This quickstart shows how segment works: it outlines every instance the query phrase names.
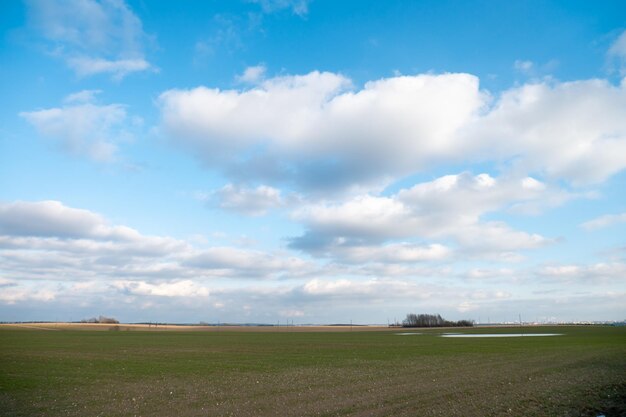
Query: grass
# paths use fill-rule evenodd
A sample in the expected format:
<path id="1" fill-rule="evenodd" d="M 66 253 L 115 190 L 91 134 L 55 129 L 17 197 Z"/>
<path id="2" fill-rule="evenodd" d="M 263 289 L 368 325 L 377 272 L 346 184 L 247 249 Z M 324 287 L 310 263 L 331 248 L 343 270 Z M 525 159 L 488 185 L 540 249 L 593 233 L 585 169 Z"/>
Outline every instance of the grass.
<path id="1" fill-rule="evenodd" d="M 202 416 L 241 415 L 325 415 L 522 416 L 571 416 L 626 416 L 626 328 L 588 327 L 533 328 L 533 332 L 564 333 L 559 337 L 517 338 L 446 339 L 436 336 L 441 330 L 428 330 L 417 336 L 398 336 L 391 332 L 294 332 L 74 331 L 50 331 L 0 328 L 0 416 L 59 415 L 71 416 L 98 415 Z M 463 332 L 511 332 L 511 329 L 464 329 Z"/>

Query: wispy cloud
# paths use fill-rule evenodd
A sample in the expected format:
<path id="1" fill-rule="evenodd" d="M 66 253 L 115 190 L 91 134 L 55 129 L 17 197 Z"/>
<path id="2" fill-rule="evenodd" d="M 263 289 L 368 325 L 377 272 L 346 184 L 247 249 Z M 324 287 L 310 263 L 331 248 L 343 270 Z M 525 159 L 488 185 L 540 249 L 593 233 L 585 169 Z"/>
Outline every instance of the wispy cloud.
<path id="1" fill-rule="evenodd" d="M 116 80 L 120 80 L 132 72 L 143 71 L 151 68 L 150 64 L 144 59 L 131 59 L 109 60 L 99 58 L 79 57 L 69 58 L 67 62 L 70 67 L 80 76 L 89 76 L 101 73 L 111 73 Z"/>
<path id="2" fill-rule="evenodd" d="M 143 30 L 141 20 L 137 17 L 123 0 L 28 0 L 27 4 L 31 24 L 47 43 L 53 54 L 60 56 L 77 75 L 82 77 L 105 73 L 110 74 L 115 80 L 120 80 L 130 73 L 144 71 L 153 68 L 144 55 L 144 46 L 148 38 Z"/>
<path id="3" fill-rule="evenodd" d="M 78 92 L 70 94 L 64 98 L 63 102 L 67 104 L 80 103 L 84 103 L 95 102 L 96 96 L 102 92 L 102 90 L 83 90 Z"/>
<path id="4" fill-rule="evenodd" d="M 614 61 L 616 67 L 622 76 L 626 76 L 626 31 L 623 31 L 612 44 L 607 53 L 610 60 Z"/>
<path id="5" fill-rule="evenodd" d="M 224 14 L 216 14 L 211 20 L 208 26 L 208 33 L 202 38 L 196 41 L 194 48 L 195 54 L 194 59 L 194 64 L 201 64 L 208 60 L 217 58 L 220 54 L 231 55 L 238 51 L 245 49 L 246 42 L 251 34 L 256 32 L 258 28 L 258 22 L 255 16 L 249 15 L 245 18 L 241 16 Z"/>
<path id="6" fill-rule="evenodd" d="M 231 184 L 227 184 L 209 196 L 209 200 L 215 200 L 215 204 L 222 209 L 235 211 L 244 214 L 255 216 L 265 215 L 269 209 L 283 207 L 286 203 L 279 190 L 272 187 L 261 185 L 255 188 L 245 188 Z"/>
<path id="7" fill-rule="evenodd" d="M 312 0 L 247 0 L 251 3 L 255 3 L 260 5 L 264 13 L 274 13 L 285 10 L 290 10 L 292 13 L 301 17 L 305 17 L 309 11 L 309 5 Z"/>
<path id="8" fill-rule="evenodd" d="M 557 265 L 546 266 L 536 271 L 536 276 L 545 279 L 552 280 L 558 282 L 579 283 L 584 283 L 597 284 L 601 282 L 622 280 L 626 271 L 626 265 L 622 262 L 602 262 L 588 265 L 575 264 Z"/>
<path id="9" fill-rule="evenodd" d="M 622 213 L 620 214 L 612 214 L 604 215 L 581 224 L 581 227 L 589 231 L 597 230 L 603 228 L 622 223 L 626 223 L 626 213 Z"/>
<path id="10" fill-rule="evenodd" d="M 514 63 L 514 68 L 518 71 L 524 74 L 528 75 L 532 74 L 533 69 L 535 64 L 531 61 L 527 60 L 516 60 Z"/>
<path id="11" fill-rule="evenodd" d="M 86 90 L 68 96 L 64 101 L 65 105 L 59 107 L 18 113 L 22 117 L 35 127 L 43 136 L 51 138 L 65 151 L 75 156 L 85 156 L 97 162 L 109 163 L 117 161 L 118 143 L 128 142 L 133 139 L 132 130 L 140 123 L 140 119 L 128 117 L 125 105 L 115 104 L 102 105 L 95 102 L 95 96 L 100 91 Z"/>

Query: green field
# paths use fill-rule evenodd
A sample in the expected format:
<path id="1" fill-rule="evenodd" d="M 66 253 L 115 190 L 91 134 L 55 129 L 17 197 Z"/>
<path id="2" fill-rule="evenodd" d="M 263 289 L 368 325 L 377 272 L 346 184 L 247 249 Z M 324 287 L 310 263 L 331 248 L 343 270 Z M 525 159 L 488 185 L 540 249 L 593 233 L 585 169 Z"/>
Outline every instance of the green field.
<path id="1" fill-rule="evenodd" d="M 456 339 L 439 337 L 440 330 L 423 331 L 423 335 L 399 336 L 390 331 L 370 332 L 224 332 L 136 331 L 50 331 L 0 328 L 0 416 L 60 415 L 66 416 L 127 415 L 161 416 L 244 415 L 292 416 L 315 415 L 500 416 L 571 416 L 626 416 L 626 327 L 583 327 L 533 328 L 533 332 L 565 334 L 554 337 Z M 520 331 L 516 329 L 483 329 L 461 330 L 486 333 Z"/>

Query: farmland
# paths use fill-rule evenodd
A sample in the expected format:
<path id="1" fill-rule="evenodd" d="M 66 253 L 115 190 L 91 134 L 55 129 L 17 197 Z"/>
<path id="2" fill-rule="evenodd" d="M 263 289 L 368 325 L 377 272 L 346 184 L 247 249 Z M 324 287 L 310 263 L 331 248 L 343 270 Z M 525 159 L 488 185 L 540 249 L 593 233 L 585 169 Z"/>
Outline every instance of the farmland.
<path id="1" fill-rule="evenodd" d="M 444 329 L 415 330 L 419 335 L 401 336 L 399 330 L 379 329 L 364 331 L 283 328 L 207 331 L 196 329 L 153 329 L 122 327 L 117 331 L 107 331 L 115 327 L 59 327 L 48 330 L 9 326 L 0 326 L 0 415 L 19 416 L 148 415 L 152 416 L 293 415 L 383 415 L 458 416 L 547 415 L 570 416 L 624 415 L 626 411 L 626 328 L 594 326 L 533 328 L 532 333 L 561 333 L 555 337 L 439 338 Z M 456 330 L 465 333 L 520 332 L 518 328 Z"/>

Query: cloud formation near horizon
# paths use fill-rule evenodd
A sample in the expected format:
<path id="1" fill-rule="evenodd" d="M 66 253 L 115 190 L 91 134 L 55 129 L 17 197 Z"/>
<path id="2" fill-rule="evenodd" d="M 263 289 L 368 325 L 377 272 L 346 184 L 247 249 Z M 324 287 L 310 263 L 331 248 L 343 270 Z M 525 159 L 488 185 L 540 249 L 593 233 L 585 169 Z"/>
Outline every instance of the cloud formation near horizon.
<path id="1" fill-rule="evenodd" d="M 445 309 L 467 312 L 489 303 L 500 309 L 513 298 L 509 292 L 495 289 L 473 290 L 468 286 L 451 285 L 439 281 L 454 278 L 455 271 L 435 266 L 450 256 L 447 247 L 437 244 L 419 246 L 403 243 L 372 247 L 336 248 L 335 263 L 321 264 L 285 254 L 217 246 L 202 248 L 185 241 L 164 236 L 147 236 L 127 226 L 112 225 L 100 215 L 87 210 L 69 207 L 57 201 L 22 202 L 0 203 L 0 274 L 13 278 L 0 278 L 0 303 L 8 304 L 38 302 L 38 306 L 72 304 L 80 297 L 82 306 L 93 308 L 97 302 L 112 306 L 119 302 L 138 303 L 132 308 L 137 310 L 162 305 L 197 308 L 198 303 L 210 304 L 212 313 L 229 311 L 234 314 L 245 306 L 263 317 L 273 317 L 272 302 L 278 302 L 297 317 L 306 317 L 315 306 L 335 304 L 340 301 L 349 306 L 355 303 L 376 302 L 384 292 L 386 302 L 392 297 L 403 304 L 418 300 L 424 305 L 435 303 L 442 307 L 442 296 L 447 300 Z M 584 265 L 555 265 L 524 273 L 529 280 L 543 279 L 547 284 L 567 282 L 574 286 L 587 282 L 616 282 L 626 269 L 625 263 L 615 262 L 608 264 Z M 509 282 L 511 271 L 481 270 L 472 274 L 471 282 L 506 277 L 501 283 Z M 236 283 L 241 280 L 252 283 L 243 291 Z M 399 264 L 399 269 L 389 269 L 392 264 Z M 425 262 L 432 267 L 417 266 Z M 420 280 L 407 280 L 408 275 Z"/>

